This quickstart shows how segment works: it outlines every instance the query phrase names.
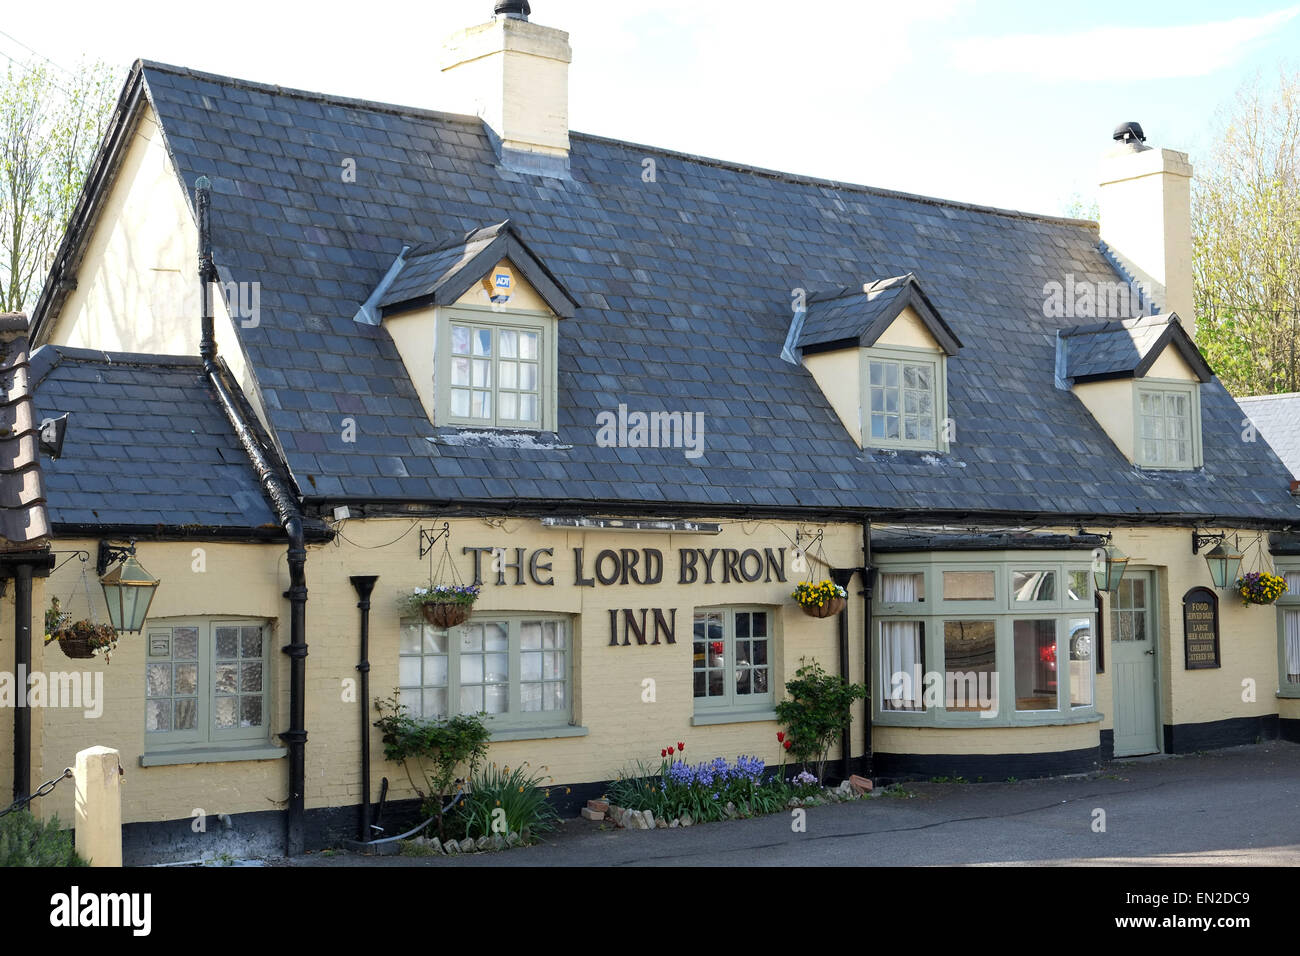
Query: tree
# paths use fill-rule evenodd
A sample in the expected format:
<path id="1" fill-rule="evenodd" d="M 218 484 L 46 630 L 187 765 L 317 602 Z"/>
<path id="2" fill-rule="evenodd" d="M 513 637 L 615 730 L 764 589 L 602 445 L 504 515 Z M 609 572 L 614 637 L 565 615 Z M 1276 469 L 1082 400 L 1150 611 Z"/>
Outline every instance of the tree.
<path id="1" fill-rule="evenodd" d="M 1243 86 L 1230 107 L 1216 121 L 1213 150 L 1193 181 L 1193 261 L 1198 343 L 1229 392 L 1239 395 L 1300 391 L 1300 353 L 1296 340 L 1300 330 L 1300 175 L 1300 73 L 1280 72 L 1276 88 L 1266 88 L 1258 77 Z"/>
<path id="2" fill-rule="evenodd" d="M 20 65 L 10 63 L 0 89 L 0 311 L 28 311 L 34 305 L 83 186 L 89 166 L 106 130 L 118 82 L 115 72 L 102 63 L 82 64 L 76 73 L 64 74 L 49 64 L 34 62 Z"/>

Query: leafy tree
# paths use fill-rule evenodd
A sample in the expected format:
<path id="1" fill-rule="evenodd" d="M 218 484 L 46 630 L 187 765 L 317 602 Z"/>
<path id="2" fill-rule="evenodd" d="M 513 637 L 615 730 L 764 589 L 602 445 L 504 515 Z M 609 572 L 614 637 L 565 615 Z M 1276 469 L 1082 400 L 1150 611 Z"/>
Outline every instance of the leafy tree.
<path id="1" fill-rule="evenodd" d="M 1281 72 L 1276 87 L 1267 87 L 1258 76 L 1240 89 L 1232 105 L 1218 115 L 1210 157 L 1200 160 L 1193 184 L 1193 260 L 1198 342 L 1228 390 L 1238 395 L 1300 391 L 1300 199 L 1300 73 Z"/>
<path id="2" fill-rule="evenodd" d="M 91 162 L 105 132 L 119 81 L 115 72 L 102 63 L 82 64 L 76 73 L 65 74 L 48 64 L 35 61 L 24 65 L 10 63 L 0 86 L 0 311 L 30 310 L 34 305 L 83 186 Z"/>

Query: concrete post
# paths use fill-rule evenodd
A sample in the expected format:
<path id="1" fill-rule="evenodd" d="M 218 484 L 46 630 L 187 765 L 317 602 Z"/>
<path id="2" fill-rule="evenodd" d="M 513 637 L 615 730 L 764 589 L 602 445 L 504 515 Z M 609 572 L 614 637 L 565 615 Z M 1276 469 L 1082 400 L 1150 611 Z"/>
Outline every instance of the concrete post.
<path id="1" fill-rule="evenodd" d="M 121 807 L 119 751 L 101 746 L 95 746 L 77 753 L 74 770 L 75 840 L 77 854 L 97 867 L 122 867 Z"/>

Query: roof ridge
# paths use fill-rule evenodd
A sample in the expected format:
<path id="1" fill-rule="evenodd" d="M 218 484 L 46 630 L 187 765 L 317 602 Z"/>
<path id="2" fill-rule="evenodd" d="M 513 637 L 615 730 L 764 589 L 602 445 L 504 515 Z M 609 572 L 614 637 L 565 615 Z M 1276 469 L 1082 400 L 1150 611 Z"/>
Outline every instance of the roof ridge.
<path id="1" fill-rule="evenodd" d="M 1300 398 L 1300 390 L 1295 392 L 1277 393 L 1246 396 L 1234 396 L 1234 400 L 1239 403 L 1246 401 L 1260 401 L 1287 398 Z"/>
<path id="2" fill-rule="evenodd" d="M 596 134 L 570 130 L 570 138 L 622 147 L 634 151 L 654 153 L 712 167 L 757 175 L 793 184 L 818 185 L 832 188 L 1023 220 L 1046 222 L 1079 227 L 1098 226 L 1095 221 L 1025 211 L 948 199 L 769 168 Z M 204 79 L 239 88 L 295 97 L 315 102 L 366 109 L 395 115 L 420 116 L 481 127 L 482 120 L 475 116 L 288 87 L 199 70 L 142 58 L 137 61 L 143 68 Z"/>

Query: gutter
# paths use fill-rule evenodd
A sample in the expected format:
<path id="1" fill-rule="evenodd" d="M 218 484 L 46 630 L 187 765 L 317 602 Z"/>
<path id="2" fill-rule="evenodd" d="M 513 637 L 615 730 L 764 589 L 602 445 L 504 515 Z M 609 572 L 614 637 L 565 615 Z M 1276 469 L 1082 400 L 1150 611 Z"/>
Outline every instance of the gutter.
<path id="1" fill-rule="evenodd" d="M 305 607 L 308 595 L 305 575 L 306 553 L 303 518 L 295 497 L 281 480 L 239 409 L 217 362 L 211 286 L 218 279 L 212 256 L 210 228 L 211 183 L 205 175 L 196 180 L 196 202 L 199 224 L 199 275 L 202 302 L 200 356 L 206 374 L 224 411 L 280 520 L 288 539 L 287 560 L 291 585 L 284 595 L 290 602 L 290 643 L 281 649 L 291 660 L 290 689 L 290 727 L 279 735 L 289 747 L 289 784 L 285 851 L 287 856 L 300 855 L 305 849 L 304 825 L 305 807 L 305 659 L 309 651 L 305 636 Z"/>

